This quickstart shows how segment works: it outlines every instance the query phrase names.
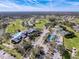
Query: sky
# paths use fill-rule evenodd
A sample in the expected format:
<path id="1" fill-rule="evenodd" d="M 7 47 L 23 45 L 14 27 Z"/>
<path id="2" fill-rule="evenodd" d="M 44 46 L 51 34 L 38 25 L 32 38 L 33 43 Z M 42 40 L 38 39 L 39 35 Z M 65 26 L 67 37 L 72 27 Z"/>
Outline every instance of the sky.
<path id="1" fill-rule="evenodd" d="M 0 12 L 2 12 L 5 11 L 3 12 L 10 11 L 72 11 L 79 12 L 79 0 L 0 0 Z"/>

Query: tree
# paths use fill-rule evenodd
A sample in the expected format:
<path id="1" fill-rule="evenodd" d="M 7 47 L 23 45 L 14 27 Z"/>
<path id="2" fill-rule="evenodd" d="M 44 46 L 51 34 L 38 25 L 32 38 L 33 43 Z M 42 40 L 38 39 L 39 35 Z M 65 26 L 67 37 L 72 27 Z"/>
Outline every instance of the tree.
<path id="1" fill-rule="evenodd" d="M 52 17 L 50 18 L 49 19 L 50 22 L 54 22 L 58 19 Z"/>
<path id="2" fill-rule="evenodd" d="M 18 52 L 22 55 L 26 54 L 25 53 L 25 49 L 24 51 L 23 45 L 22 47 L 20 44 L 15 44 L 14 46 L 17 52 Z"/>
<path id="3" fill-rule="evenodd" d="M 7 23 L 3 23 L 2 26 L 2 28 L 6 28 L 8 24 Z"/>
<path id="4" fill-rule="evenodd" d="M 66 50 L 65 50 L 63 55 L 63 59 L 70 59 L 70 55 L 68 51 Z"/>
<path id="5" fill-rule="evenodd" d="M 61 46 L 58 46 L 58 49 L 61 55 L 63 55 L 64 51 L 65 51 L 65 47 L 63 45 L 59 45 Z"/>
<path id="6" fill-rule="evenodd" d="M 0 43 L 1 45 L 4 39 L 1 37 L 0 38 Z"/>
<path id="7" fill-rule="evenodd" d="M 5 40 L 6 39 L 12 38 L 11 37 L 10 33 L 5 33 L 4 36 Z"/>

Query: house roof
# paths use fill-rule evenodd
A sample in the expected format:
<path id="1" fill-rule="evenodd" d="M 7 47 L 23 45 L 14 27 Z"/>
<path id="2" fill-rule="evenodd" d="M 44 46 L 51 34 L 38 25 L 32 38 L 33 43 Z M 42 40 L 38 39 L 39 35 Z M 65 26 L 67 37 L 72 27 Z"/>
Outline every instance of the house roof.
<path id="1" fill-rule="evenodd" d="M 25 31 L 19 32 L 13 35 L 11 40 L 13 40 L 17 42 L 20 40 L 20 37 L 24 37 L 23 36 L 25 32 L 30 33 L 34 31 L 35 29 L 30 28 L 29 30 Z"/>
<path id="2" fill-rule="evenodd" d="M 75 26 L 73 26 L 74 30 L 75 30 L 79 31 L 79 25 Z"/>
<path id="3" fill-rule="evenodd" d="M 20 33 L 17 33 L 13 35 L 11 40 L 13 40 L 17 42 L 21 39 L 18 38 L 21 37 L 22 33 L 23 32 L 18 32 Z"/>
<path id="4" fill-rule="evenodd" d="M 35 29 L 30 28 L 27 32 L 29 33 L 34 31 Z"/>
<path id="5" fill-rule="evenodd" d="M 19 32 L 14 35 L 16 37 L 21 35 L 22 33 L 23 32 Z"/>
<path id="6" fill-rule="evenodd" d="M 19 32 L 15 34 L 11 37 L 16 38 L 22 35 L 22 32 Z"/>

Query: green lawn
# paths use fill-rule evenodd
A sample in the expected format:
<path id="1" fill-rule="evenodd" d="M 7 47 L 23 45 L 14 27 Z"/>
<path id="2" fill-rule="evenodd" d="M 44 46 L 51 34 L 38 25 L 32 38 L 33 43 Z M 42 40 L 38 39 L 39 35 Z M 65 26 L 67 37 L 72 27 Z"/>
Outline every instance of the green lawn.
<path id="1" fill-rule="evenodd" d="M 6 31 L 8 33 L 15 33 L 18 29 L 23 30 L 26 28 L 22 26 L 22 20 L 18 19 L 16 21 L 10 22 L 11 23 L 7 26 Z"/>
<path id="2" fill-rule="evenodd" d="M 23 59 L 23 58 L 20 53 L 19 53 L 14 49 L 15 50 L 11 49 L 5 48 L 2 50 L 4 50 L 10 54 L 17 57 L 15 58 L 18 59 Z"/>
<path id="3" fill-rule="evenodd" d="M 78 18 L 74 21 L 77 21 L 75 22 L 79 24 L 79 19 Z"/>
<path id="4" fill-rule="evenodd" d="M 78 52 L 77 57 L 76 55 L 77 58 L 75 59 L 79 59 L 79 33 L 75 32 L 74 31 L 74 30 L 69 27 L 66 26 L 67 29 L 74 32 L 77 37 L 66 39 L 68 38 L 64 38 L 64 44 L 66 48 L 71 49 L 74 47 L 77 48 Z M 67 59 L 66 57 L 65 59 Z"/>
<path id="5" fill-rule="evenodd" d="M 10 54 L 17 57 L 15 58 L 18 59 L 23 59 L 23 58 L 20 53 L 19 53 L 14 49 L 10 49 L 2 45 L 0 45 L 0 50 L 3 50 Z"/>
<path id="6" fill-rule="evenodd" d="M 46 19 L 40 19 L 42 20 L 38 20 L 38 21 L 35 25 L 36 28 L 43 29 L 46 23 L 48 23 L 48 20 Z"/>

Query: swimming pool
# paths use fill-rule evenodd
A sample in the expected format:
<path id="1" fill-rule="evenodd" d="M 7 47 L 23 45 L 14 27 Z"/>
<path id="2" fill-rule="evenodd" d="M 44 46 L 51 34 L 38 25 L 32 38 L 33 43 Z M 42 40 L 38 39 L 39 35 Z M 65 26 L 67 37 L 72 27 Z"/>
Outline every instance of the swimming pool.
<path id="1" fill-rule="evenodd" d="M 50 41 L 55 40 L 56 36 L 57 35 L 53 35 L 49 34 L 48 37 L 48 41 Z"/>

